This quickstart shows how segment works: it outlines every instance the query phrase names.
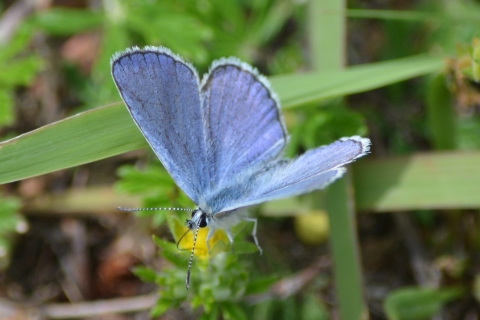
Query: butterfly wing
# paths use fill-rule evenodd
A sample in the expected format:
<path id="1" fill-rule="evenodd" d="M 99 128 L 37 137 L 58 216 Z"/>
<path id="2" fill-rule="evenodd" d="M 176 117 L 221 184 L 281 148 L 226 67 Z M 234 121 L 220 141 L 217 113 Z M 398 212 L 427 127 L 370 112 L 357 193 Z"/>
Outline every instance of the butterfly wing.
<path id="1" fill-rule="evenodd" d="M 133 119 L 160 160 L 177 184 L 194 202 L 198 204 L 200 195 L 205 188 L 209 179 L 209 171 L 206 166 L 207 162 L 199 89 L 199 81 L 195 69 L 167 49 L 161 48 L 148 47 L 143 50 L 136 48 L 128 50 L 113 57 L 111 62 L 112 70 L 112 75 L 119 91 Z"/>
<path id="2" fill-rule="evenodd" d="M 222 211 L 232 210 L 237 208 L 261 203 L 266 201 L 293 196 L 309 192 L 314 190 L 323 188 L 343 175 L 345 168 L 341 167 L 363 156 L 369 152 L 370 144 L 370 140 L 366 138 L 362 138 L 358 136 L 343 138 L 329 145 L 310 150 L 296 159 L 289 161 L 280 161 L 275 165 L 261 173 L 252 177 L 250 181 L 242 191 L 244 197 L 238 197 L 236 201 L 232 202 L 230 207 L 222 208 Z"/>
<path id="3" fill-rule="evenodd" d="M 210 168 L 211 188 L 207 195 L 206 201 L 209 202 L 209 196 L 235 182 L 241 184 L 244 179 L 275 159 L 279 157 L 286 144 L 287 134 L 280 113 L 278 100 L 270 88 L 268 81 L 248 65 L 241 62 L 234 58 L 228 58 L 214 62 L 209 72 L 202 81 L 201 91 L 203 112 L 206 126 L 205 130 L 206 138 L 209 142 L 207 155 Z"/>
<path id="4" fill-rule="evenodd" d="M 198 77 L 194 68 L 167 49 L 150 47 L 144 50 L 131 49 L 112 58 L 112 74 L 118 89 L 133 118 L 150 145 L 177 184 L 196 204 L 210 207 L 213 213 L 230 210 L 271 200 L 300 194 L 324 187 L 342 175 L 345 169 L 341 167 L 368 152 L 370 141 L 359 137 L 344 138 L 332 144 L 309 151 L 294 161 L 278 160 L 287 142 L 287 135 L 279 110 L 279 104 L 267 81 L 249 66 L 231 58 L 217 61 L 203 79 L 199 93 Z"/>

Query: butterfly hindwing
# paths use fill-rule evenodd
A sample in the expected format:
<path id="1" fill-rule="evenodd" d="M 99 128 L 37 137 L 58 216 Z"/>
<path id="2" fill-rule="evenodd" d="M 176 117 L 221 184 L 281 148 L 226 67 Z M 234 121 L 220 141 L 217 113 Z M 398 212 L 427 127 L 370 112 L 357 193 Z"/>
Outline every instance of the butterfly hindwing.
<path id="1" fill-rule="evenodd" d="M 356 136 L 347 138 L 343 138 L 328 145 L 324 146 L 308 151 L 296 159 L 290 160 L 280 161 L 267 170 L 259 174 L 252 177 L 247 189 L 243 193 L 244 197 L 238 199 L 229 207 L 223 208 L 225 210 L 257 204 L 271 200 L 289 197 L 309 192 L 316 189 L 322 189 L 335 180 L 342 176 L 345 171 L 343 166 L 368 153 L 370 146 L 370 140 Z"/>
<path id="2" fill-rule="evenodd" d="M 248 65 L 244 64 L 233 58 L 216 61 L 202 82 L 202 94 L 203 110 L 206 127 L 206 140 L 210 142 L 207 153 L 210 166 L 210 176 L 216 189 L 222 189 L 237 180 L 241 183 L 242 178 L 254 173 L 278 157 L 286 146 L 287 134 L 280 113 L 278 102 L 267 81 Z"/>

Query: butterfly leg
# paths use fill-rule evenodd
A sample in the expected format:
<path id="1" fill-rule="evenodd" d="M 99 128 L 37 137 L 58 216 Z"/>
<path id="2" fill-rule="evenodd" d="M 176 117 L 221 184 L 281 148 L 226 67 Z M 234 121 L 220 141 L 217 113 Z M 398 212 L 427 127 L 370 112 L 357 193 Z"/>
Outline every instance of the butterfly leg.
<path id="1" fill-rule="evenodd" d="M 259 244 L 256 234 L 257 232 L 257 219 L 253 218 L 243 218 L 243 220 L 254 223 L 253 231 L 252 232 L 252 236 L 257 247 L 259 251 L 260 255 L 262 255 L 263 251 Z"/>
<path id="2" fill-rule="evenodd" d="M 209 228 L 209 229 L 206 239 L 206 244 L 208 252 L 209 256 L 210 254 L 210 248 L 209 241 L 211 237 L 212 237 L 214 232 L 213 228 Z"/>
<path id="3" fill-rule="evenodd" d="M 228 238 L 230 242 L 231 250 L 232 255 L 234 253 L 234 249 L 233 242 L 234 244 L 234 239 L 229 228 L 228 228 L 225 230 Z"/>

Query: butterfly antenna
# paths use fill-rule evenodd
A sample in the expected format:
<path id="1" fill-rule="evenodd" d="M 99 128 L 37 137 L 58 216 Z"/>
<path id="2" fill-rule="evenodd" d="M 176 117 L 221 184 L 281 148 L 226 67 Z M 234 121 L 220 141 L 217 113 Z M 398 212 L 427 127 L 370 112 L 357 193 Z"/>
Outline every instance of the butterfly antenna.
<path id="1" fill-rule="evenodd" d="M 190 230 L 191 232 L 191 229 L 188 229 L 181 237 L 177 242 L 177 250 L 182 251 L 182 250 L 186 250 L 187 249 L 183 249 L 179 248 L 179 245 L 181 241 Z"/>
<path id="2" fill-rule="evenodd" d="M 130 212 L 145 211 L 187 211 L 191 212 L 195 210 L 192 209 L 182 208 L 131 208 L 117 207 L 118 210 Z"/>
<path id="3" fill-rule="evenodd" d="M 118 210 L 130 212 L 147 211 L 163 211 L 161 210 L 170 211 L 186 211 L 190 212 L 194 211 L 193 209 L 179 208 L 131 208 L 117 207 Z M 187 230 L 181 237 L 178 241 L 177 244 L 177 249 L 179 250 L 183 250 L 179 248 L 179 244 L 180 242 L 190 230 Z"/>
<path id="4" fill-rule="evenodd" d="M 195 233 L 193 241 L 193 245 L 191 254 L 189 262 L 186 280 L 186 288 L 188 291 L 189 287 L 190 276 L 192 261 L 193 261 L 194 251 L 196 243 L 197 237 L 200 227 L 201 220 L 199 219 Z M 190 231 L 189 229 L 187 232 Z M 183 239 L 183 236 L 182 237 Z"/>

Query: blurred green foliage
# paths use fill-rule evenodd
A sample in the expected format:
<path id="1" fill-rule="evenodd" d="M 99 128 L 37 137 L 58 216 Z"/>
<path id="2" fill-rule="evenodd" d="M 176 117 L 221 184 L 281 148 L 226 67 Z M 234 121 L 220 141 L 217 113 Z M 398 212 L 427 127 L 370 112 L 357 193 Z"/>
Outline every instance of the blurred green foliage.
<path id="1" fill-rule="evenodd" d="M 441 309 L 443 304 L 450 302 L 455 299 L 460 297 L 464 293 L 463 289 L 455 288 L 442 289 L 438 290 L 430 288 L 407 287 L 396 290 L 388 296 L 384 303 L 384 308 L 389 319 L 394 320 L 405 320 L 428 319 L 436 315 Z"/>
<path id="2" fill-rule="evenodd" d="M 143 170 L 139 170 L 130 165 L 126 165 L 118 169 L 117 173 L 120 177 L 119 181 L 115 184 L 115 189 L 120 193 L 126 193 L 134 195 L 141 195 L 143 200 L 142 207 L 149 208 L 166 208 L 170 207 L 189 208 L 192 206 L 191 202 L 185 194 L 179 189 L 165 170 L 159 166 L 158 163 L 150 165 Z M 163 210 L 157 211 L 140 211 L 135 214 L 142 216 L 149 216 L 153 217 L 152 221 L 154 226 L 158 226 L 166 220 L 167 211 Z"/>
<path id="3" fill-rule="evenodd" d="M 239 254 L 253 253 L 257 251 L 256 246 L 251 242 L 244 241 L 246 233 L 250 233 L 253 226 L 245 227 L 246 222 L 232 228 L 232 232 L 235 237 L 234 248 L 235 254 L 231 254 L 229 241 L 225 234 L 219 237 L 214 236 L 210 242 L 211 248 L 210 254 L 207 254 L 205 245 L 207 230 L 201 228 L 196 242 L 195 255 L 190 281 L 190 290 L 185 289 L 188 261 L 191 251 L 193 233 L 189 232 L 179 245 L 183 250 L 179 251 L 176 244 L 154 237 L 154 241 L 161 250 L 159 254 L 171 264 L 170 268 L 165 268 L 158 272 L 148 268 L 137 268 L 134 273 L 145 281 L 156 283 L 160 289 L 160 297 L 157 304 L 151 311 L 153 316 L 159 316 L 169 309 L 180 306 L 188 300 L 193 312 L 201 312 L 204 319 L 217 319 L 220 314 L 227 319 L 233 316 L 236 319 L 247 319 L 244 309 L 237 305 L 247 295 L 266 291 L 276 278 L 276 276 L 266 278 L 248 271 L 252 269 L 251 261 L 244 260 Z M 191 202 L 178 188 L 166 172 L 157 165 L 153 164 L 139 171 L 131 166 L 123 166 L 118 172 L 121 178 L 116 185 L 117 191 L 144 196 L 144 207 L 170 207 L 191 208 Z M 177 243 L 187 230 L 183 221 L 191 216 L 190 212 L 161 210 L 159 211 L 141 211 L 136 213 L 140 216 L 151 216 L 155 225 L 167 221 Z M 197 309 L 203 307 L 203 312 Z"/>
<path id="4" fill-rule="evenodd" d="M 387 42 L 381 49 L 381 57 L 388 58 L 410 55 L 418 50 L 436 50 L 452 56 L 445 69 L 422 83 L 418 83 L 416 88 L 408 88 L 408 83 L 399 83 L 389 87 L 387 98 L 393 106 L 398 106 L 398 110 L 392 110 L 401 121 L 408 121 L 409 130 L 405 130 L 398 124 L 398 130 L 393 130 L 381 118 L 373 121 L 384 125 L 385 135 L 390 138 L 389 152 L 400 154 L 412 153 L 416 150 L 411 141 L 411 136 L 407 136 L 401 131 L 409 131 L 428 141 L 434 150 L 450 150 L 461 149 L 478 150 L 480 146 L 480 117 L 473 110 L 478 103 L 478 82 L 475 76 L 477 69 L 477 54 L 478 18 L 480 14 L 480 5 L 472 1 L 423 1 L 418 4 L 418 10 L 423 16 L 398 11 L 399 15 L 395 15 L 394 11 L 381 12 L 378 16 L 382 21 Z M 438 314 L 444 305 L 456 299 L 462 298 L 465 288 L 443 288 L 439 289 L 415 287 L 405 287 L 391 291 L 384 301 L 384 309 L 388 319 L 423 319 L 430 318 Z M 404 119 L 401 115 L 401 109 L 410 101 L 412 95 L 425 101 L 425 112 Z M 419 224 L 433 225 L 434 213 L 426 210 L 414 212 Z"/>
<path id="5" fill-rule="evenodd" d="M 11 249 L 15 241 L 13 241 L 15 234 L 23 233 L 27 231 L 28 226 L 23 216 L 19 215 L 20 201 L 13 197 L 5 197 L 0 194 L 0 271 L 8 266 L 10 259 Z"/>
<path id="6" fill-rule="evenodd" d="M 14 89 L 20 86 L 27 86 L 33 81 L 34 77 L 41 67 L 41 60 L 33 54 L 26 53 L 26 48 L 31 40 L 32 34 L 28 28 L 20 28 L 14 35 L 7 44 L 0 45 L 0 68 L 3 72 L 0 72 L 0 127 L 14 124 Z"/>
<path id="7" fill-rule="evenodd" d="M 340 99 L 334 99 L 322 104 L 317 108 L 306 108 L 299 111 L 291 111 L 286 113 L 286 120 L 289 128 L 290 140 L 286 152 L 287 156 L 292 157 L 297 156 L 300 150 L 305 150 L 328 144 L 343 137 L 356 135 L 365 136 L 367 133 L 367 128 L 363 115 L 358 112 L 348 108 Z"/>
<path id="8" fill-rule="evenodd" d="M 242 300 L 245 296 L 266 291 L 274 281 L 276 277 L 254 277 L 250 271 L 253 267 L 238 255 L 216 250 L 215 245 L 212 250 L 218 253 L 210 255 L 209 259 L 201 258 L 195 260 L 192 269 L 189 291 L 185 289 L 185 283 L 187 271 L 188 258 L 191 250 L 182 251 L 180 255 L 177 247 L 173 244 L 154 237 L 155 242 L 162 250 L 162 256 L 171 263 L 171 268 L 165 268 L 158 272 L 145 268 L 138 268 L 134 271 L 142 280 L 156 283 L 160 288 L 160 297 L 157 304 L 152 310 L 152 316 L 160 316 L 170 308 L 178 307 L 186 302 L 190 304 L 193 313 L 199 313 L 203 319 L 217 319 L 220 314 L 226 319 L 230 318 L 232 313 L 236 315 L 234 319 L 247 319 L 245 308 L 242 308 Z"/>
<path id="9" fill-rule="evenodd" d="M 71 79 L 84 104 L 84 108 L 92 108 L 118 99 L 118 94 L 108 72 L 110 58 L 116 52 L 132 46 L 162 45 L 190 60 L 204 73 L 212 60 L 226 56 L 236 56 L 248 62 L 262 62 L 262 56 L 268 54 L 268 47 L 291 17 L 295 8 L 294 4 L 289 0 L 233 1 L 212 0 L 193 1 L 103 1 L 103 7 L 96 11 L 81 9 L 53 9 L 38 13 L 30 22 L 35 26 L 51 36 L 66 36 L 101 28 L 103 34 L 99 50 L 90 77 L 85 77 L 71 69 Z M 297 43 L 283 48 L 279 54 L 279 62 L 269 57 L 268 61 L 274 70 L 293 71 L 285 66 L 297 67 L 301 58 L 301 52 Z"/>
<path id="10" fill-rule="evenodd" d="M 11 126 L 15 124 L 15 90 L 20 87 L 24 87 L 31 85 L 42 66 L 42 62 L 40 58 L 33 54 L 27 51 L 33 35 L 30 29 L 22 25 L 12 36 L 6 44 L 0 44 L 0 128 Z M 20 204 L 20 200 L 12 196 L 6 198 L 0 191 L 0 270 L 5 268 L 9 265 L 11 251 L 15 234 L 26 232 L 28 227 L 24 218 L 19 214 Z M 0 142 L 10 136 L 10 133 L 5 136 L 0 136 Z"/>

